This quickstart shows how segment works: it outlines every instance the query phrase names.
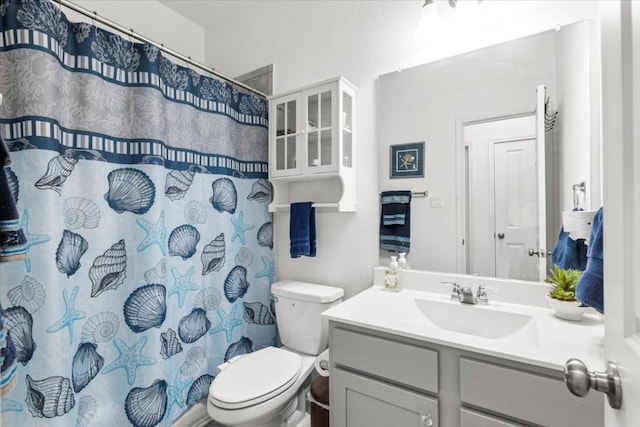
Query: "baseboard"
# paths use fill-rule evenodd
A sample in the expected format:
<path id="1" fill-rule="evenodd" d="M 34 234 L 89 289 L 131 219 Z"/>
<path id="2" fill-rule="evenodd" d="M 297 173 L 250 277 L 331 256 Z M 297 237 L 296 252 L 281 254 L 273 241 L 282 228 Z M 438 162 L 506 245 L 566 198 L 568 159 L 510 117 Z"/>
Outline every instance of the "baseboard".
<path id="1" fill-rule="evenodd" d="M 209 417 L 207 410 L 207 404 L 206 399 L 202 399 L 185 411 L 172 425 L 172 427 L 215 427 L 219 425 Z"/>

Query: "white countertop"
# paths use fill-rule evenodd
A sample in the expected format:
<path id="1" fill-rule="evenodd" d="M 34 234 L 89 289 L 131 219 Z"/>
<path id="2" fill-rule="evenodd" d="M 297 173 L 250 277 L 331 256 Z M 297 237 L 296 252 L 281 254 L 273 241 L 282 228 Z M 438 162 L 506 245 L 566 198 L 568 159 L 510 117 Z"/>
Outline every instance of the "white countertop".
<path id="1" fill-rule="evenodd" d="M 526 305 L 503 301 L 490 294 L 489 305 L 470 305 L 450 300 L 448 290 L 439 285 L 442 274 L 420 272 L 415 281 L 410 279 L 404 289 L 399 292 L 388 291 L 378 284 L 323 312 L 323 317 L 330 320 L 401 336 L 553 369 L 562 370 L 566 361 L 571 358 L 578 358 L 593 370 L 606 370 L 604 350 L 604 326 L 601 318 L 595 311 L 585 315 L 580 323 L 557 319 L 550 308 L 539 302 L 544 300 L 545 287 L 538 284 L 527 286 L 525 282 L 514 282 L 515 286 L 525 286 L 528 293 L 541 294 L 534 305 Z M 528 322 L 526 327 L 503 338 L 487 338 L 470 334 L 445 330 L 427 319 L 418 306 L 417 300 L 435 301 L 439 304 L 455 304 L 457 310 L 465 315 L 468 311 L 468 321 L 472 323 L 478 310 L 495 310 L 532 316 L 533 320 Z M 437 282 L 437 290 L 433 284 L 416 286 L 418 281 Z M 496 279 L 503 288 L 511 284 L 507 281 Z M 491 283 L 492 279 L 481 278 L 483 282 Z M 448 275 L 454 279 L 469 277 Z M 460 305 L 465 306 L 463 310 L 458 309 Z"/>

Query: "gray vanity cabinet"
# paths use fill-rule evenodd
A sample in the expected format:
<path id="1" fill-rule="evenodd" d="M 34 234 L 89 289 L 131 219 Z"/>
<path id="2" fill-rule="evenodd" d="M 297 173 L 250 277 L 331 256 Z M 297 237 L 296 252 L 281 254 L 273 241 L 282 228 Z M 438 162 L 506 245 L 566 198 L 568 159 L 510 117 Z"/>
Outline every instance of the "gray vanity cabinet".
<path id="1" fill-rule="evenodd" d="M 429 427 L 574 427 L 602 427 L 604 423 L 604 400 L 600 393 L 591 393 L 585 398 L 578 398 L 570 394 L 563 382 L 561 371 L 531 365 L 390 334 L 330 320 L 330 357 L 331 363 L 330 386 L 331 427 Z"/>
<path id="2" fill-rule="evenodd" d="M 349 403 L 344 405 L 337 405 L 334 410 L 334 421 L 331 425 L 343 425 L 357 427 L 425 426 L 437 426 L 437 416 L 438 400 L 395 385 L 373 379 L 337 368 L 331 373 L 332 379 L 332 386 L 336 391 L 335 400 Z"/>
<path id="3" fill-rule="evenodd" d="M 438 425 L 438 400 L 435 396 L 438 388 L 438 352 L 419 346 L 383 338 L 338 327 L 331 330 L 331 360 L 334 367 L 330 375 L 331 407 L 332 426 L 369 427 L 410 426 L 421 426 L 426 427 Z"/>

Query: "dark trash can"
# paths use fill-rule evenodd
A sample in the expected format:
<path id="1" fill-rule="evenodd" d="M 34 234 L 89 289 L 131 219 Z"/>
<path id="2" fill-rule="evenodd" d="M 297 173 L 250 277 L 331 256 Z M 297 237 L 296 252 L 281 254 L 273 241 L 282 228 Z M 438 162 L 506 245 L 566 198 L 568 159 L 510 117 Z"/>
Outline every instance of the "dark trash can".
<path id="1" fill-rule="evenodd" d="M 311 427 L 329 427 L 329 378 L 327 377 L 320 376 L 312 380 L 310 387 L 310 409 Z"/>

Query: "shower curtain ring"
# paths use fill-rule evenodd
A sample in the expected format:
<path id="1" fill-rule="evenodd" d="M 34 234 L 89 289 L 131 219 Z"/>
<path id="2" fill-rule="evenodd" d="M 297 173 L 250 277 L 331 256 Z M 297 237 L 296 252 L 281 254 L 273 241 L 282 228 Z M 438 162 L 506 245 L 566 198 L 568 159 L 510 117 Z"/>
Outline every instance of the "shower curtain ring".
<path id="1" fill-rule="evenodd" d="M 97 38 L 98 34 L 97 29 L 97 25 L 96 25 L 94 17 L 91 17 L 92 25 L 94 29 L 94 37 Z M 96 16 L 97 18 L 98 14 L 97 11 L 93 11 L 94 16 Z"/>
<path id="2" fill-rule="evenodd" d="M 135 32 L 132 28 L 128 30 L 131 32 L 128 34 L 131 47 L 131 51 L 132 59 L 135 54 L 135 47 L 134 36 Z"/>

